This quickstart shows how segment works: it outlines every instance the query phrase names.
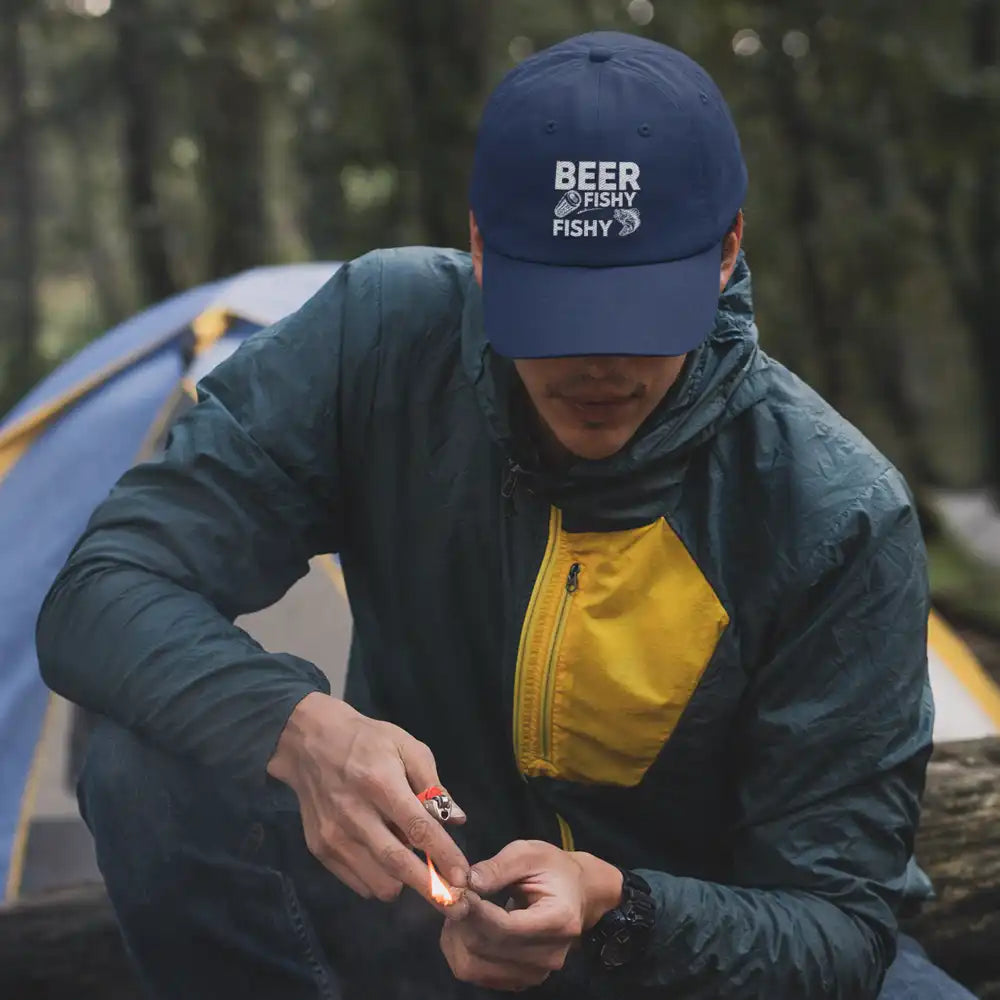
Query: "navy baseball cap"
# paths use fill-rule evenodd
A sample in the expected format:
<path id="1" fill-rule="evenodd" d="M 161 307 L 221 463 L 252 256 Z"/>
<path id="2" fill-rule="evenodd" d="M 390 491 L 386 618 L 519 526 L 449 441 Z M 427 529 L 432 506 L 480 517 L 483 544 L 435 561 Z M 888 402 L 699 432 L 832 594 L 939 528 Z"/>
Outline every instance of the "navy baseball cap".
<path id="1" fill-rule="evenodd" d="M 483 301 L 485 335 L 495 351 L 510 358 L 529 358 L 600 354 L 676 356 L 694 349 L 711 333 L 718 304 L 722 242 L 745 198 L 747 174 L 736 129 L 723 97 L 709 75 L 690 58 L 669 47 L 637 36 L 605 32 L 577 36 L 532 56 L 508 73 L 489 99 L 481 120 L 472 174 L 470 202 L 484 242 Z"/>

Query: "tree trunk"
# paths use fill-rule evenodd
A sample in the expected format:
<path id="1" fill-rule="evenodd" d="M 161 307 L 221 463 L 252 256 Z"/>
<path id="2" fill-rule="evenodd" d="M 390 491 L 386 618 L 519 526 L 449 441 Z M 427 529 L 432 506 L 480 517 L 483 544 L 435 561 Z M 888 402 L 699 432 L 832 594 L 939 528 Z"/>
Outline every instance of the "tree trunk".
<path id="1" fill-rule="evenodd" d="M 314 260 L 333 260 L 343 256 L 343 232 L 344 198 L 339 172 L 337 154 L 328 148 L 335 140 L 328 134 L 319 136 L 310 130 L 310 134 L 301 136 L 298 145 L 299 152 L 298 163 L 305 180 L 306 198 L 302 225 Z"/>
<path id="2" fill-rule="evenodd" d="M 39 330 L 36 281 L 37 259 L 37 243 L 35 226 L 36 202 L 33 137 L 27 100 L 27 79 L 21 35 L 27 6 L 20 1 L 6 4 L 5 22 L 0 30 L 0 72 L 7 101 L 9 150 L 4 159 L 7 178 L 5 197 L 12 222 L 10 248 L 11 293 L 5 304 L 4 325 L 9 332 L 10 369 L 9 380 L 0 396 L 0 415 L 32 385 L 39 373 L 38 338 Z"/>
<path id="3" fill-rule="evenodd" d="M 488 34 L 491 21 L 491 4 L 486 0 L 438 0 L 434 3 L 415 3 L 411 0 L 390 0 L 386 8 L 386 30 L 394 38 L 408 92 L 410 112 L 406 126 L 411 159 L 416 168 L 416 202 L 424 240 L 432 245 L 465 247 L 468 242 L 468 185 L 476 135 L 477 110 L 486 83 Z"/>
<path id="4" fill-rule="evenodd" d="M 966 309 L 984 388 L 983 398 L 986 420 L 986 437 L 988 470 L 992 486 L 1000 489 L 1000 394 L 995 390 L 1000 375 L 1000 339 L 997 335 L 997 325 L 1000 320 L 1000 178 L 1000 131 L 995 125 L 1000 108 L 995 98 L 985 95 L 983 110 L 985 120 L 994 121 L 994 127 L 984 130 L 976 173 L 976 195 L 972 203 L 972 233 L 976 291 L 973 302 Z M 973 0 L 969 27 L 972 64 L 985 89 L 989 89 L 985 80 L 1000 69 L 1000 5 L 997 0 Z"/>
<path id="5" fill-rule="evenodd" d="M 116 33 L 116 68 L 119 97 L 122 103 L 124 124 L 123 146 L 128 212 L 143 300 L 149 304 L 171 296 L 177 289 L 171 273 L 167 247 L 166 229 L 155 189 L 157 100 L 155 85 L 156 69 L 147 33 L 151 30 L 145 0 L 129 0 L 111 7 Z"/>
<path id="6" fill-rule="evenodd" d="M 810 380 L 836 409 L 843 411 L 845 404 L 845 352 L 843 348 L 844 328 L 824 279 L 822 211 L 822 197 L 817 169 L 819 143 L 816 128 L 801 97 L 797 69 L 793 59 L 782 52 L 782 34 L 785 26 L 779 11 L 774 11 L 762 31 L 768 53 L 767 75 L 773 109 L 792 165 L 787 221 L 794 238 L 802 285 L 802 298 L 805 316 L 810 326 L 809 353 L 818 363 L 818 369 Z"/>
<path id="7" fill-rule="evenodd" d="M 334 260 L 343 254 L 345 202 L 341 177 L 343 162 L 339 139 L 322 98 L 312 98 L 300 111 L 298 118 L 299 127 L 295 145 L 297 163 L 305 189 L 302 223 L 314 260 Z"/>
<path id="8" fill-rule="evenodd" d="M 916 847 L 917 860 L 934 881 L 937 899 L 920 914 L 907 920 L 904 927 L 922 943 L 934 960 L 984 1000 L 1000 999 L 1000 799 L 1000 739 L 944 744 L 936 748 L 930 767 L 922 820 Z"/>
<path id="9" fill-rule="evenodd" d="M 92 277 L 100 314 L 100 326 L 105 329 L 114 326 L 136 311 L 138 304 L 129 293 L 129 288 L 122 280 L 122 275 L 109 246 L 108 226 L 99 200 L 95 197 L 101 165 L 94 162 L 91 131 L 94 125 L 82 115 L 69 121 L 64 130 L 77 164 L 74 179 L 76 190 L 73 209 L 76 223 L 84 237 L 87 253 L 86 265 Z M 150 301 L 147 292 L 142 303 Z"/>
<path id="10" fill-rule="evenodd" d="M 205 210 L 210 221 L 209 278 L 218 279 L 267 262 L 264 180 L 264 88 L 259 66 L 254 67 L 251 52 L 272 7 L 261 0 L 227 0 L 217 12 L 207 16 L 201 33 L 205 54 L 201 56 L 199 116 L 203 155 Z"/>
<path id="11" fill-rule="evenodd" d="M 932 484 L 934 477 L 922 431 L 928 419 L 924 402 L 915 392 L 911 373 L 913 347 L 899 318 L 901 310 L 901 284 L 896 267 L 885 267 L 885 261 L 890 260 L 905 269 L 908 258 L 898 252 L 894 239 L 873 261 L 870 256 L 864 262 L 879 302 L 879 314 L 875 322 L 868 320 L 869 328 L 852 316 L 852 329 L 859 342 L 866 345 L 866 357 L 870 366 L 870 379 L 865 395 L 881 398 L 899 442 L 900 454 L 895 463 L 912 484 Z M 869 126 L 869 141 L 851 153 L 856 163 L 864 157 L 862 174 L 869 208 L 873 217 L 880 219 L 898 219 L 903 215 L 900 205 L 905 179 L 889 126 L 891 98 L 885 87 L 872 95 L 869 114 L 875 116 L 875 124 Z M 860 287 L 865 277 L 857 273 L 855 279 Z"/>

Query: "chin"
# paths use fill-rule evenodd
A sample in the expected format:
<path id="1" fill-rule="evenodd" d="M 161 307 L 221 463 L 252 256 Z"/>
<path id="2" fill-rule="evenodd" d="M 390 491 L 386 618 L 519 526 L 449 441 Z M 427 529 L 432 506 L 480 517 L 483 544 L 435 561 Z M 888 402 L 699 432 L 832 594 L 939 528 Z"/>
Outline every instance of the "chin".
<path id="1" fill-rule="evenodd" d="M 575 435 L 561 442 L 565 448 L 575 456 L 584 460 L 595 461 L 609 458 L 624 448 L 632 435 L 610 434 L 591 431 Z"/>

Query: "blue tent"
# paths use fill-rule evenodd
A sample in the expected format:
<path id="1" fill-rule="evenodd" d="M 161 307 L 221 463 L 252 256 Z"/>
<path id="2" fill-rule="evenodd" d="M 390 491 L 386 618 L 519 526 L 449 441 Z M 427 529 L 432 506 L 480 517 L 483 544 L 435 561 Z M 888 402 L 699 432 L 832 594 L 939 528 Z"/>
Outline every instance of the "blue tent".
<path id="1" fill-rule="evenodd" d="M 138 459 L 152 454 L 164 431 L 200 377 L 233 351 L 248 334 L 294 311 L 329 279 L 337 265 L 331 263 L 262 268 L 182 293 L 131 318 L 85 348 L 40 383 L 0 422 L 0 536 L 4 558 L 0 562 L 0 898 L 10 900 L 18 895 L 37 779 L 37 765 L 47 709 L 52 700 L 38 673 L 33 626 L 45 593 L 85 526 L 89 516 L 124 471 Z"/>
<path id="2" fill-rule="evenodd" d="M 34 809 L 47 726 L 59 704 L 39 678 L 34 643 L 35 621 L 44 596 L 96 506 L 133 462 L 156 454 L 171 423 L 193 397 L 195 383 L 256 330 L 294 311 L 329 279 L 337 264 L 311 264 L 259 269 L 181 294 L 136 316 L 91 344 L 44 380 L 0 424 L 0 536 L 4 558 L 0 562 L 0 899 L 15 900 L 25 884 L 25 861 L 39 826 Z M 339 691 L 351 624 L 338 566 L 329 555 L 314 559 L 313 571 L 272 608 L 238 621 L 265 648 L 286 650 L 308 658 L 327 671 L 334 691 Z M 936 614 L 930 620 L 929 658 L 938 711 L 934 734 L 939 741 L 1000 733 L 1000 693 L 968 649 Z M 67 842 L 52 838 L 40 867 L 57 868 Z"/>

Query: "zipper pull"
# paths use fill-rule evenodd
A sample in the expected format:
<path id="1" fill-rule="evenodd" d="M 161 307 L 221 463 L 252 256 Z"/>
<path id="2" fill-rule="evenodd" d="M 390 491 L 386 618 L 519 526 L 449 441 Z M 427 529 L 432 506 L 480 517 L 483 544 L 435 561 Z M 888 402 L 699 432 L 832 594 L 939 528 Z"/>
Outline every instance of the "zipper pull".
<path id="1" fill-rule="evenodd" d="M 579 588 L 579 578 L 582 567 L 580 563 L 574 562 L 570 567 L 565 586 L 566 592 L 569 594 L 575 593 Z"/>
<path id="2" fill-rule="evenodd" d="M 511 460 L 508 460 L 508 467 L 506 475 L 501 491 L 501 495 L 504 499 L 508 500 L 512 499 L 516 490 L 519 476 L 522 470 L 520 466 Z"/>

